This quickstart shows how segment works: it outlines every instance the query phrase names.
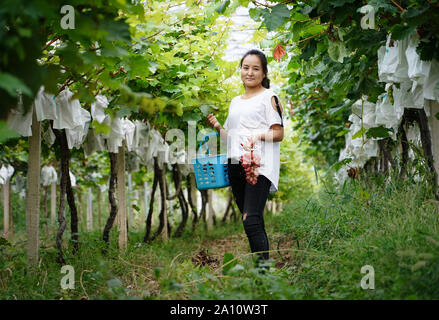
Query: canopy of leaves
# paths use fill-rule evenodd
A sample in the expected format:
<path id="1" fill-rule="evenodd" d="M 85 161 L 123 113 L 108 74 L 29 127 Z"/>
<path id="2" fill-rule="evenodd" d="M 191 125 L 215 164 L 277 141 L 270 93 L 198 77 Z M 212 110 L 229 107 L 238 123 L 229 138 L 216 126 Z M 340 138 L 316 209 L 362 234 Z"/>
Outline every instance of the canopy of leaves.
<path id="1" fill-rule="evenodd" d="M 250 9 L 250 15 L 269 31 L 276 30 L 276 44 L 281 43 L 287 50 L 288 62 L 281 63 L 288 83 L 284 88 L 293 106 L 294 116 L 297 124 L 295 129 L 302 129 L 302 139 L 307 142 L 306 152 L 322 163 L 333 163 L 337 161 L 339 151 L 344 145 L 344 137 L 351 105 L 363 95 L 367 95 L 369 101 L 376 102 L 378 95 L 384 91 L 384 83 L 378 83 L 377 66 L 377 49 L 384 44 L 388 33 L 392 32 L 392 39 L 398 40 L 404 38 L 415 29 L 421 40 L 417 50 L 423 60 L 439 59 L 439 33 L 439 2 L 426 0 L 408 1 L 372 0 L 361 3 L 351 0 L 316 0 L 307 2 L 289 1 L 286 8 L 283 0 L 268 7 L 254 1 L 258 8 Z M 361 28 L 360 22 L 363 15 L 358 9 L 366 4 L 373 6 L 375 10 L 375 30 Z M 380 128 L 368 132 L 369 137 L 382 137 L 386 135 Z M 276 14 L 282 10 L 283 14 Z"/>

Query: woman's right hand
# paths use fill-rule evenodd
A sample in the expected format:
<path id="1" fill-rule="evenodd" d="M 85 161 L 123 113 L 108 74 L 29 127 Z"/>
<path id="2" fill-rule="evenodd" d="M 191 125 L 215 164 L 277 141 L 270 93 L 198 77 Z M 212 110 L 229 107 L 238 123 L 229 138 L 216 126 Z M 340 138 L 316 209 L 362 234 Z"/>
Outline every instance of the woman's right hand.
<path id="1" fill-rule="evenodd" d="M 209 126 L 217 130 L 220 128 L 222 127 L 216 118 L 213 114 L 209 114 L 206 118 Z"/>

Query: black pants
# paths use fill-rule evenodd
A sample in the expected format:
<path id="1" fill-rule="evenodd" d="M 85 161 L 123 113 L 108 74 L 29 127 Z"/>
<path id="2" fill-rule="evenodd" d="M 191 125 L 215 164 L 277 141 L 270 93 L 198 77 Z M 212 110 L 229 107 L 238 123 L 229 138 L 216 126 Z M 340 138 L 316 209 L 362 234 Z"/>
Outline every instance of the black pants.
<path id="1" fill-rule="evenodd" d="M 268 238 L 266 233 L 264 224 L 263 213 L 271 184 L 271 181 L 263 175 L 259 175 L 258 178 L 257 183 L 253 186 L 248 183 L 245 178 L 245 172 L 240 162 L 239 164 L 232 164 L 229 158 L 228 165 L 228 174 L 233 194 L 236 202 L 242 215 L 243 225 L 250 244 L 251 252 L 258 252 L 258 260 L 262 258 L 265 260 L 269 259 L 269 253 L 268 255 L 269 245 Z"/>

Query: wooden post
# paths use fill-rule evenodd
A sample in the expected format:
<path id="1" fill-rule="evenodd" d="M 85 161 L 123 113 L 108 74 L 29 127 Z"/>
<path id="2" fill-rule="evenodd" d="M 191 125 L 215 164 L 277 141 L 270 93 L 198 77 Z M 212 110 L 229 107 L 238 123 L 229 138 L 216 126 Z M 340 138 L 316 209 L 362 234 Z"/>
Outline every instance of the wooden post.
<path id="1" fill-rule="evenodd" d="M 212 230 L 213 224 L 213 216 L 214 212 L 212 204 L 213 200 L 213 191 L 212 189 L 208 189 L 207 194 L 208 201 L 208 205 L 206 206 L 207 220 L 207 227 L 209 231 Z"/>
<path id="2" fill-rule="evenodd" d="M 163 197 L 161 203 L 162 201 L 163 209 L 163 220 L 164 218 L 163 224 L 162 239 L 166 241 L 169 239 L 168 230 L 168 209 L 167 196 L 167 192 L 168 186 L 167 188 L 166 173 L 166 163 L 163 163 L 163 167 L 161 177 L 163 185 Z"/>
<path id="3" fill-rule="evenodd" d="M 82 201 L 82 191 L 80 187 L 78 186 L 77 190 L 78 208 L 77 206 L 78 215 L 77 213 L 78 219 L 78 223 L 80 226 L 83 231 L 84 229 L 83 220 L 84 222 L 84 220 L 82 216 L 83 212 Z"/>
<path id="4" fill-rule="evenodd" d="M 131 173 L 128 173 L 128 188 L 127 196 L 128 220 L 128 226 L 131 227 L 133 226 L 133 222 L 132 203 L 132 184 Z"/>
<path id="5" fill-rule="evenodd" d="M 98 229 L 101 230 L 101 190 L 99 186 L 97 189 L 97 210 L 98 218 L 97 216 L 98 222 Z"/>
<path id="6" fill-rule="evenodd" d="M 44 190 L 43 203 L 43 209 L 45 221 L 45 227 L 46 237 L 49 238 L 49 218 L 47 206 L 48 187 L 49 186 L 44 186 Z"/>
<path id="7" fill-rule="evenodd" d="M 56 209 L 56 182 L 52 182 L 51 185 L 51 197 L 50 195 L 51 203 L 51 225 L 54 225 L 55 223 L 57 214 Z"/>
<path id="8" fill-rule="evenodd" d="M 190 195 L 187 196 L 192 198 L 191 199 L 191 200 L 195 207 L 197 213 L 198 215 L 198 208 L 199 208 L 197 199 L 198 191 L 197 187 L 196 186 L 196 182 L 195 175 L 192 173 L 190 173 L 189 176 L 191 186 L 191 190 Z"/>
<path id="9" fill-rule="evenodd" d="M 88 188 L 87 207 L 87 229 L 88 231 L 92 231 L 93 229 L 93 213 L 92 200 L 93 194 L 92 196 L 92 191 L 91 187 Z"/>
<path id="10" fill-rule="evenodd" d="M 8 193 L 9 193 L 9 230 L 9 237 L 11 240 L 14 236 L 14 223 L 12 209 L 12 202 L 11 195 L 12 193 L 10 180 L 9 178 L 9 183 L 8 185 L 9 189 Z"/>
<path id="11" fill-rule="evenodd" d="M 125 163 L 125 148 L 124 150 L 125 143 L 118 149 L 117 160 L 117 192 L 118 206 L 117 217 L 119 233 L 118 243 L 121 250 L 125 250 L 127 243 L 127 217 L 126 198 L 126 194 Z"/>
<path id="12" fill-rule="evenodd" d="M 131 208 L 134 204 L 136 207 L 140 207 L 140 202 L 141 202 L 139 198 L 139 192 L 136 188 L 133 192 L 132 203 Z M 138 210 L 134 211 L 133 210 L 132 221 L 133 228 L 136 223 L 136 215 L 137 217 L 139 216 L 135 213 L 140 213 L 136 211 Z M 137 220 L 138 222 L 138 219 Z"/>
<path id="13" fill-rule="evenodd" d="M 26 214 L 27 244 L 27 251 L 29 264 L 33 266 L 38 265 L 39 255 L 38 257 L 39 243 L 39 231 L 40 209 L 40 167 L 41 145 L 41 124 L 37 120 L 35 108 L 33 106 L 32 135 L 29 139 L 28 175 L 27 184 L 26 209 Z"/>
<path id="14" fill-rule="evenodd" d="M 8 179 L 3 186 L 3 211 L 4 215 L 3 230 L 3 236 L 5 239 L 9 239 L 9 223 L 10 225 L 9 218 L 9 211 L 10 193 L 9 191 L 10 179 Z"/>
<path id="15" fill-rule="evenodd" d="M 429 122 L 431 130 L 432 150 L 435 170 L 439 173 L 439 120 L 436 118 L 436 114 L 439 113 L 439 103 L 436 101 L 430 101 L 430 107 L 431 105 L 430 113 Z M 438 186 L 439 184 L 439 174 L 438 175 Z"/>

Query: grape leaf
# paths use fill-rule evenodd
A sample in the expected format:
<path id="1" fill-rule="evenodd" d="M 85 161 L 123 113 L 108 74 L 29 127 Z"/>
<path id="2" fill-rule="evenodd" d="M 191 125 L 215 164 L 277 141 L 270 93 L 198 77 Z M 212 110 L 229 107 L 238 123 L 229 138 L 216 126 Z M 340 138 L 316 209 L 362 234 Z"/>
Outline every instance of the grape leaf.
<path id="1" fill-rule="evenodd" d="M 367 138 L 386 138 L 390 136 L 389 133 L 392 130 L 385 127 L 381 125 L 381 126 L 373 128 L 369 128 L 371 129 L 367 130 L 366 135 Z"/>
<path id="2" fill-rule="evenodd" d="M 215 9 L 218 13 L 223 14 L 227 8 L 230 4 L 230 0 L 227 0 L 225 1 L 219 6 Z"/>
<path id="3" fill-rule="evenodd" d="M 353 140 L 361 137 L 366 131 L 367 130 L 363 127 L 355 133 L 352 137 Z"/>
<path id="4" fill-rule="evenodd" d="M 8 73 L 0 73 L 0 88 L 4 89 L 5 90 L 12 96 L 18 96 L 18 90 L 25 94 L 32 97 L 32 93 L 28 86 L 19 79 L 16 77 Z"/>
<path id="5" fill-rule="evenodd" d="M 290 13 L 289 9 L 283 4 L 278 4 L 270 11 L 272 12 L 264 11 L 263 12 L 264 22 L 266 27 L 268 31 L 272 31 L 276 29 L 282 25 L 284 23 L 285 19 L 289 17 Z"/>

